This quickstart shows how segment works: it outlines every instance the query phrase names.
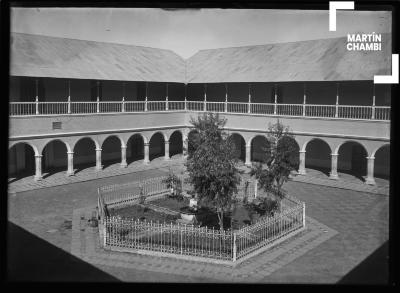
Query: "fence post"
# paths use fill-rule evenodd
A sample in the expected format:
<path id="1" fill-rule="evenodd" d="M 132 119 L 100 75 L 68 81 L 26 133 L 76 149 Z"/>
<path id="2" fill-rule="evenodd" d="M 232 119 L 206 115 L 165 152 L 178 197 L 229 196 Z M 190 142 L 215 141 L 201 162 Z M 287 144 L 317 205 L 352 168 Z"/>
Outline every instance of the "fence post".
<path id="1" fill-rule="evenodd" d="M 71 114 L 71 103 L 70 96 L 68 96 L 68 114 Z"/>
<path id="2" fill-rule="evenodd" d="M 258 192 L 258 181 L 256 178 L 254 186 L 255 190 L 254 193 L 254 197 L 257 198 Z"/>
<path id="3" fill-rule="evenodd" d="M 97 104 L 96 108 L 96 112 L 99 113 L 99 97 L 97 97 L 97 102 L 96 106 Z"/>
<path id="4" fill-rule="evenodd" d="M 303 219 L 303 228 L 305 228 L 305 202 L 303 202 L 302 205 Z"/>
<path id="5" fill-rule="evenodd" d="M 125 112 L 125 100 L 123 96 L 122 101 L 122 107 L 121 112 Z"/>
<path id="6" fill-rule="evenodd" d="M 103 247 L 106 247 L 106 238 L 107 234 L 106 232 L 107 218 L 106 218 L 103 224 Z"/>
<path id="7" fill-rule="evenodd" d="M 36 115 L 40 114 L 39 113 L 39 103 L 37 95 L 36 97 L 35 103 L 36 109 L 35 113 L 36 111 Z"/>
<path id="8" fill-rule="evenodd" d="M 184 105 L 184 109 L 186 112 L 187 108 L 187 100 L 185 96 Z"/>
<path id="9" fill-rule="evenodd" d="M 233 236 L 233 262 L 237 261 L 236 260 L 237 254 L 236 237 L 236 233 L 234 231 Z"/>

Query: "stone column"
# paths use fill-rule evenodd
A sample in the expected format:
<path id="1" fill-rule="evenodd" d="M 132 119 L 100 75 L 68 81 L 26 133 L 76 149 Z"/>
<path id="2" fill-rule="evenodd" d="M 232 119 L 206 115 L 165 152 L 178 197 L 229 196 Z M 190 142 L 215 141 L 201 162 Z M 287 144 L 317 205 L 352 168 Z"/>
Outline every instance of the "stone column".
<path id="1" fill-rule="evenodd" d="M 123 145 L 121 147 L 121 167 L 123 168 L 127 167 L 126 154 L 126 152 L 127 146 Z"/>
<path id="2" fill-rule="evenodd" d="M 188 157 L 188 137 L 184 136 L 186 137 L 183 137 L 183 157 L 186 158 Z"/>
<path id="3" fill-rule="evenodd" d="M 144 164 L 149 164 L 150 160 L 149 162 L 149 143 L 144 143 Z"/>
<path id="4" fill-rule="evenodd" d="M 36 181 L 40 181 L 42 178 L 42 155 L 35 155 L 35 173 L 34 180 Z"/>
<path id="5" fill-rule="evenodd" d="M 165 141 L 165 154 L 164 159 L 166 160 L 170 160 L 169 149 L 170 143 L 169 141 Z"/>
<path id="6" fill-rule="evenodd" d="M 367 167 L 367 173 L 366 184 L 373 185 L 375 185 L 374 172 L 374 161 L 375 157 L 367 157 L 368 162 Z"/>
<path id="7" fill-rule="evenodd" d="M 102 149 L 96 149 L 96 171 L 98 171 L 102 170 L 102 168 L 101 153 Z"/>
<path id="8" fill-rule="evenodd" d="M 336 153 L 332 153 L 331 156 L 331 170 L 329 178 L 332 179 L 337 180 L 339 178 L 337 172 L 337 168 L 338 154 Z"/>
<path id="9" fill-rule="evenodd" d="M 70 176 L 74 175 L 74 171 L 73 162 L 74 152 L 67 152 L 68 161 L 68 165 L 67 176 Z"/>
<path id="10" fill-rule="evenodd" d="M 251 145 L 246 145 L 246 152 L 245 165 L 247 166 L 251 166 Z"/>
<path id="11" fill-rule="evenodd" d="M 299 167 L 298 174 L 300 175 L 304 175 L 306 174 L 305 163 L 305 159 L 306 151 L 299 151 Z"/>

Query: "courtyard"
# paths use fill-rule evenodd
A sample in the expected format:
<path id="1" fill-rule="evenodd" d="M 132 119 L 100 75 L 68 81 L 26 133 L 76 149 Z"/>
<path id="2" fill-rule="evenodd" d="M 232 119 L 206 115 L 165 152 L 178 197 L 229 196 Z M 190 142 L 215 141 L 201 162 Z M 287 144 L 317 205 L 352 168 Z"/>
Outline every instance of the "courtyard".
<path id="1" fill-rule="evenodd" d="M 216 276 L 229 272 L 224 267 L 207 265 L 207 270 L 194 262 L 190 262 L 165 258 L 142 256 L 127 264 L 127 257 L 123 253 L 112 260 L 107 259 L 90 264 L 86 259 L 71 255 L 72 247 L 77 244 L 74 236 L 74 218 L 80 210 L 96 206 L 97 187 L 130 181 L 137 181 L 168 174 L 168 167 L 156 168 L 123 175 L 27 191 L 9 195 L 9 259 L 8 270 L 10 279 L 19 280 L 66 280 L 148 282 L 223 282 L 227 281 Z M 272 264 L 267 261 L 268 251 L 263 256 L 249 259 L 246 266 L 253 269 L 237 278 L 238 281 L 269 283 L 336 283 L 387 242 L 388 236 L 389 199 L 387 195 L 306 183 L 297 181 L 289 181 L 285 186 L 289 193 L 306 203 L 307 225 L 325 227 L 329 232 L 330 236 L 304 250 L 293 245 L 290 251 L 295 257 L 285 257 L 285 252 L 280 253 L 276 262 Z M 387 266 L 385 270 L 380 270 L 379 280 L 384 283 L 387 279 Z M 89 231 L 89 227 L 84 227 L 78 218 L 78 229 Z M 89 247 L 83 235 L 79 245 Z M 177 163 L 172 169 L 177 172 L 180 167 Z M 278 246 L 271 253 L 282 248 Z M 65 274 L 66 270 L 76 272 Z M 184 273 L 181 268 L 186 268 Z"/>

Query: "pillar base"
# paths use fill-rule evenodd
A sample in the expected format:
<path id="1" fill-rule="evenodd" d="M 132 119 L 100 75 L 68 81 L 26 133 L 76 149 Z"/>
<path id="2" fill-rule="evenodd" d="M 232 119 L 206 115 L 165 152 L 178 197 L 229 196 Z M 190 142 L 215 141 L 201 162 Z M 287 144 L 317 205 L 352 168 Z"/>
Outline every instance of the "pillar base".
<path id="1" fill-rule="evenodd" d="M 329 179 L 336 180 L 340 179 L 339 178 L 338 174 L 334 174 L 330 173 Z"/>
<path id="2" fill-rule="evenodd" d="M 121 163 L 120 166 L 122 168 L 126 168 L 128 166 L 127 163 Z"/>
<path id="3" fill-rule="evenodd" d="M 164 160 L 167 161 L 171 160 L 171 158 L 169 157 L 165 157 Z"/>
<path id="4" fill-rule="evenodd" d="M 74 176 L 75 175 L 73 170 L 72 172 L 68 172 L 65 174 L 69 177 L 70 176 Z"/>
<path id="5" fill-rule="evenodd" d="M 368 177 L 364 180 L 366 180 L 365 183 L 369 185 L 376 185 L 375 179 L 373 178 L 368 178 Z"/>
<path id="6" fill-rule="evenodd" d="M 150 164 L 150 161 L 144 161 L 142 162 L 146 165 Z"/>
<path id="7" fill-rule="evenodd" d="M 245 166 L 250 167 L 252 166 L 252 163 L 250 162 L 245 162 Z"/>
<path id="8" fill-rule="evenodd" d="M 298 175 L 306 175 L 306 170 L 299 170 L 297 174 Z"/>
<path id="9" fill-rule="evenodd" d="M 34 180 L 37 181 L 41 181 L 43 178 L 43 176 L 34 176 Z"/>
<path id="10" fill-rule="evenodd" d="M 104 166 L 98 166 L 100 167 L 96 166 L 95 171 L 97 172 L 102 171 L 103 167 Z"/>

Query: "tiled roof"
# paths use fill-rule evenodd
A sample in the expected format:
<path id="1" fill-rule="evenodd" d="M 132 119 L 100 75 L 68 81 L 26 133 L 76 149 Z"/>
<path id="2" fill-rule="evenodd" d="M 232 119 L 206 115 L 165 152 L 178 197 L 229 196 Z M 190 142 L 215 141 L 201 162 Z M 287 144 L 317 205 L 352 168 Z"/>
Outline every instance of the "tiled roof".
<path id="1" fill-rule="evenodd" d="M 346 37 L 264 45 L 202 50 L 186 60 L 169 50 L 127 45 L 15 33 L 11 33 L 11 75 L 17 76 L 48 77 L 109 80 L 150 81 L 190 83 L 245 82 L 320 81 L 353 80 L 373 80 L 373 75 L 391 75 L 391 39 L 389 34 L 382 34 L 382 51 L 347 51 L 346 46 Z"/>

